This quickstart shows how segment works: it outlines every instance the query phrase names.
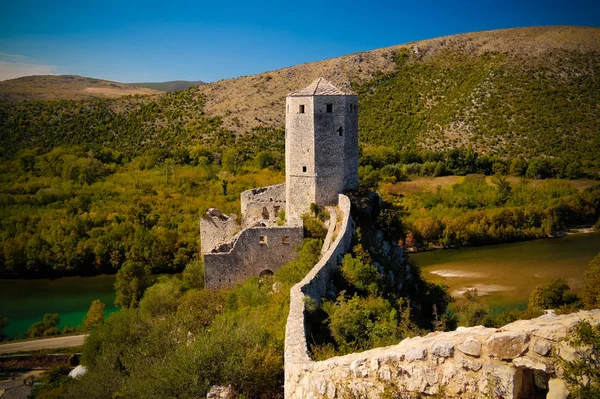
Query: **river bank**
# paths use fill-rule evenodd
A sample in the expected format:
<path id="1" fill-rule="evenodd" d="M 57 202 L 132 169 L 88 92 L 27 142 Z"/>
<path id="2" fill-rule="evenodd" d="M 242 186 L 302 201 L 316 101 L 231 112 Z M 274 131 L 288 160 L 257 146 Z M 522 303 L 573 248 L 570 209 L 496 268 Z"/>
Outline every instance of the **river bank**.
<path id="1" fill-rule="evenodd" d="M 404 247 L 405 252 L 412 254 L 434 251 L 451 249 L 455 249 L 501 245 L 514 243 L 548 239 L 558 238 L 570 235 L 585 234 L 600 232 L 593 225 L 587 225 L 583 226 L 575 226 L 564 231 L 560 231 L 548 236 L 528 239 L 526 238 L 522 240 L 497 243 L 488 243 L 480 245 L 451 245 L 445 246 L 432 244 L 426 248 L 410 247 Z"/>
<path id="2" fill-rule="evenodd" d="M 588 268 L 589 263 L 600 250 L 600 231 L 583 234 L 571 234 L 551 239 L 544 239 L 494 245 L 466 247 L 444 251 L 431 251 L 409 254 L 410 258 L 419 266 L 428 279 L 445 284 L 449 287 L 450 293 L 456 298 L 461 298 L 466 290 L 475 289 L 494 309 L 525 308 L 532 289 L 538 285 L 547 283 L 555 278 L 564 278 L 573 290 L 577 291 L 583 287 L 583 272 Z"/>

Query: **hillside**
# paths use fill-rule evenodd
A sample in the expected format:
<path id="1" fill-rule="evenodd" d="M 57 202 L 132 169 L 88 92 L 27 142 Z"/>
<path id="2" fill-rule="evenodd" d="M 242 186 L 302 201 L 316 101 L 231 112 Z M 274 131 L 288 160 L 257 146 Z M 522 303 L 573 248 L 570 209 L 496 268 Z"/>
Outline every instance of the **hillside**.
<path id="1" fill-rule="evenodd" d="M 283 127 L 285 95 L 321 76 L 341 85 L 350 85 L 360 95 L 360 132 L 362 141 L 376 144 L 428 148 L 446 148 L 472 143 L 476 149 L 495 152 L 557 155 L 566 150 L 571 153 L 593 149 L 600 154 L 600 119 L 598 111 L 600 98 L 600 29 L 583 27 L 532 27 L 471 33 L 416 42 L 305 64 L 270 72 L 207 84 L 199 89 L 207 98 L 205 110 L 208 115 L 221 115 L 225 126 L 239 133 L 257 126 Z M 550 140 L 553 148 L 538 148 L 547 146 Z M 590 151 L 587 157 L 595 157 Z"/>
<path id="2" fill-rule="evenodd" d="M 0 81 L 0 102 L 48 100 L 80 100 L 96 98 L 115 98 L 127 95 L 138 95 L 159 94 L 158 90 L 146 87 L 139 87 L 129 84 L 71 75 L 38 75 Z"/>
<path id="3" fill-rule="evenodd" d="M 176 81 L 156 82 L 132 83 L 129 84 L 133 86 L 147 88 L 160 91 L 166 92 L 170 92 L 178 90 L 182 90 L 186 89 L 190 87 L 199 86 L 206 83 L 202 81 L 192 81 L 174 80 Z"/>
<path id="4" fill-rule="evenodd" d="M 81 144 L 118 146 L 122 150 L 137 152 L 144 148 L 193 145 L 195 141 L 205 141 L 216 132 L 221 136 L 233 133 L 239 135 L 255 129 L 274 131 L 284 128 L 284 96 L 322 76 L 340 85 L 354 89 L 360 96 L 360 138 L 363 143 L 399 148 L 441 150 L 471 145 L 480 153 L 498 154 L 506 159 L 519 155 L 560 157 L 600 163 L 600 29 L 581 27 L 534 27 L 471 33 L 415 42 L 286 68 L 261 74 L 220 81 L 181 91 L 149 97 L 126 97 L 118 99 L 81 102 L 12 103 L 0 106 L 1 147 L 12 150 L 37 146 L 47 148 L 62 144 Z"/>

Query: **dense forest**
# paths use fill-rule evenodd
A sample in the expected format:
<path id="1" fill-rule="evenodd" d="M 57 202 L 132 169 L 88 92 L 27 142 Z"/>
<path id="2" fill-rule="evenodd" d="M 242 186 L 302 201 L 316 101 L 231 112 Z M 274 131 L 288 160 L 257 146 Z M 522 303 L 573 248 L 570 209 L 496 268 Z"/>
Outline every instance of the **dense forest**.
<path id="1" fill-rule="evenodd" d="M 240 192 L 247 189 L 281 182 L 283 163 L 283 131 L 257 129 L 238 139 L 220 127 L 220 121 L 201 117 L 202 101 L 195 102 L 188 90 L 163 96 L 159 106 L 148 98 L 129 98 L 138 105 L 118 116 L 110 108 L 122 100 L 100 100 L 77 102 L 54 102 L 11 105 L 29 110 L 12 115 L 29 127 L 3 130 L 3 143 L 16 145 L 2 152 L 4 158 L 0 163 L 0 277 L 32 277 L 115 273 L 127 259 L 144 262 L 153 273 L 180 271 L 197 256 L 199 235 L 198 228 L 199 214 L 209 207 L 218 207 L 226 212 L 238 213 Z M 158 134 L 150 134 L 160 123 L 156 116 L 179 112 L 185 105 L 199 111 L 197 118 L 187 122 L 194 133 L 183 139 L 177 135 L 181 126 L 166 119 Z M 22 138 L 31 137 L 25 150 L 16 148 L 25 143 L 13 138 L 13 134 Z M 157 125 L 147 126 L 149 120 L 155 121 Z M 37 120 L 36 124 L 24 120 Z"/>

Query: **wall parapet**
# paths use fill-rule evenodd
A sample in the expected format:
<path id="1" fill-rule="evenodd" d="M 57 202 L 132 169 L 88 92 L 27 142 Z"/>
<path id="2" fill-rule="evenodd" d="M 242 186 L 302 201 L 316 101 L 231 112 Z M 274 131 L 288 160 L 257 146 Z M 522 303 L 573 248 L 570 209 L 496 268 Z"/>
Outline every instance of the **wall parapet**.
<path id="1" fill-rule="evenodd" d="M 305 302 L 308 297 L 319 302 L 327 293 L 331 275 L 339 263 L 340 257 L 349 249 L 353 226 L 350 216 L 350 200 L 345 196 L 339 195 L 339 206 L 343 222 L 335 241 L 301 282 L 292 287 L 290 294 L 290 309 L 286 325 L 284 362 L 285 370 L 285 399 L 380 398 L 385 391 L 412 392 L 434 395 L 442 392 L 445 397 L 478 398 L 487 395 L 509 399 L 539 397 L 566 398 L 569 392 L 553 354 L 572 361 L 582 355 L 568 345 L 568 336 L 582 319 L 594 324 L 600 324 L 600 309 L 564 315 L 547 314 L 535 319 L 515 321 L 501 328 L 471 327 L 448 332 L 433 332 L 421 337 L 408 338 L 395 345 L 332 358 L 317 362 L 310 359 L 305 320 Z M 332 226 L 336 225 L 331 222 L 328 236 L 332 237 Z"/>
<path id="2" fill-rule="evenodd" d="M 354 223 L 350 216 L 350 199 L 341 193 L 338 198 L 338 207 L 341 213 L 338 217 L 342 218 L 340 229 L 334 242 L 330 245 L 328 250 L 324 253 L 319 261 L 301 282 L 292 287 L 290 293 L 290 309 L 286 325 L 284 358 L 285 372 L 285 395 L 287 399 L 295 388 L 295 381 L 300 370 L 314 362 L 310 358 L 307 343 L 307 333 L 304 314 L 305 306 L 305 298 L 311 298 L 318 301 L 326 294 L 332 273 L 338 265 L 343 255 L 349 250 L 354 228 Z M 331 217 L 328 237 L 332 237 L 337 224 Z"/>

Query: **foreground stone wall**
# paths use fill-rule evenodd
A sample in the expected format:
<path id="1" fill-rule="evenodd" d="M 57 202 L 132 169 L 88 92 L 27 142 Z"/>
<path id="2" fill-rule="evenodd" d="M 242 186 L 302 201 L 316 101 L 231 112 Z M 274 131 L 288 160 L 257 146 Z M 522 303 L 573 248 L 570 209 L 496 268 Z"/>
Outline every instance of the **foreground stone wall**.
<path id="1" fill-rule="evenodd" d="M 258 223 L 263 223 L 266 225 L 276 225 L 277 221 L 277 213 L 281 210 L 285 210 L 286 206 L 286 194 L 285 183 L 253 189 L 242 192 L 240 196 L 241 200 L 242 226 L 243 228 L 255 226 Z"/>
<path id="2" fill-rule="evenodd" d="M 302 245 L 303 237 L 303 226 L 297 227 L 262 227 L 248 228 L 240 232 L 229 242 L 222 244 L 211 252 L 204 254 L 205 284 L 206 288 L 214 288 L 226 285 L 232 286 L 252 276 L 258 276 L 264 273 L 273 273 L 285 264 L 296 258 L 299 253 L 295 250 Z"/>

